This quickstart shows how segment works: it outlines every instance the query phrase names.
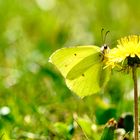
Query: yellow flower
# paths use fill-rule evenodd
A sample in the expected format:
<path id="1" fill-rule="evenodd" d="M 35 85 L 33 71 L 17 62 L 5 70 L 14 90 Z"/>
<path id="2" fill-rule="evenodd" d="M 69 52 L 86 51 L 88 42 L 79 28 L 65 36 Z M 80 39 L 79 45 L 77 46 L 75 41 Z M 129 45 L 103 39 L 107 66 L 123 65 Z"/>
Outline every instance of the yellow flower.
<path id="1" fill-rule="evenodd" d="M 106 64 L 107 66 L 111 66 L 113 68 L 116 66 L 123 66 L 123 65 L 125 61 L 126 60 L 127 60 L 127 64 L 125 65 L 130 65 L 130 66 L 134 64 L 135 63 L 140 64 L 140 36 L 134 35 L 130 35 L 130 36 L 122 38 L 119 41 L 118 39 L 118 44 L 116 48 L 111 49 L 109 53 L 107 55 L 107 60 Z"/>

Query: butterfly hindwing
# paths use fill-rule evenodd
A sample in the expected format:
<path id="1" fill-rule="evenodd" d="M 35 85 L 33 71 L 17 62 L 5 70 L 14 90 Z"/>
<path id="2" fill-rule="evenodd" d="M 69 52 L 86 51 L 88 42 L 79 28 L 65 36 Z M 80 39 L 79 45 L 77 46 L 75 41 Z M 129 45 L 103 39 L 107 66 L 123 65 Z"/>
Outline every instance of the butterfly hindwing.
<path id="1" fill-rule="evenodd" d="M 82 98 L 82 97 L 93 94 L 99 92 L 101 88 L 100 81 L 101 76 L 102 64 L 100 63 L 98 63 L 92 66 L 88 69 L 80 76 L 72 80 L 66 79 L 66 82 L 68 86 L 71 90 Z"/>
<path id="2" fill-rule="evenodd" d="M 110 68 L 104 68 L 104 65 L 102 64 L 103 65 L 101 70 L 100 81 L 100 87 L 105 87 L 107 83 L 109 80 L 109 79 L 111 72 Z"/>

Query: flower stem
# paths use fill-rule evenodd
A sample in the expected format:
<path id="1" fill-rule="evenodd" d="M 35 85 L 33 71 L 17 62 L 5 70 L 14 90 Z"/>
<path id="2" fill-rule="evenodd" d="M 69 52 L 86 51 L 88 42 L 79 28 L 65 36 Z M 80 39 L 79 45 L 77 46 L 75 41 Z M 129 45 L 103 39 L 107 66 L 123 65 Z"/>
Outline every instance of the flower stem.
<path id="1" fill-rule="evenodd" d="M 138 91 L 137 76 L 137 65 L 135 64 L 132 68 L 132 72 L 134 84 L 134 140 L 138 140 L 138 124 L 139 126 L 138 121 Z"/>

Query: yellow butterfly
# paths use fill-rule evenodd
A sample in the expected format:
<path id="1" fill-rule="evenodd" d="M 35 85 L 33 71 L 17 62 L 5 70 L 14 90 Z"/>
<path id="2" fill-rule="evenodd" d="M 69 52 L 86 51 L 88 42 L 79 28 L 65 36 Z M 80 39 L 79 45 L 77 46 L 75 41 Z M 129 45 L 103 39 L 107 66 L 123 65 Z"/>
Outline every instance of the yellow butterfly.
<path id="1" fill-rule="evenodd" d="M 104 87 L 107 82 L 109 79 L 109 73 L 110 73 L 108 68 L 104 68 L 104 66 L 105 54 L 108 53 L 109 48 L 107 45 L 103 45 L 101 48 L 97 46 L 87 45 L 89 46 L 79 46 L 68 48 L 62 48 L 56 51 L 50 56 L 49 61 L 50 62 L 56 66 L 57 68 L 61 73 L 65 79 L 67 85 L 71 90 L 82 98 L 88 95 L 90 95 L 96 93 L 100 91 L 102 87 Z"/>

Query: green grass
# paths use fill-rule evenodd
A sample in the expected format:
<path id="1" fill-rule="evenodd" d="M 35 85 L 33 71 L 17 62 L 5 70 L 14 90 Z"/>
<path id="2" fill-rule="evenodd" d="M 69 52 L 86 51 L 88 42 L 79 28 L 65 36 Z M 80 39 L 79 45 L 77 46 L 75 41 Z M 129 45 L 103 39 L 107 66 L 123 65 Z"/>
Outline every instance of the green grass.
<path id="1" fill-rule="evenodd" d="M 118 73 L 114 72 L 108 85 L 103 93 L 87 97 L 82 100 L 72 93 L 66 86 L 64 80 L 55 67 L 48 63 L 49 56 L 58 48 L 76 45 L 95 44 L 99 46 L 102 46 L 101 31 L 102 27 L 111 31 L 105 42 L 112 48 L 116 45 L 116 40 L 123 36 L 131 34 L 140 34 L 139 25 L 140 25 L 139 10 L 139 1 L 122 1 L 111 0 L 107 1 L 83 0 L 53 0 L 54 3 L 50 4 L 51 0 L 46 0 L 47 4 L 40 5 L 36 3 L 42 0 L 12 0 L 14 1 L 8 0 L 4 1 L 0 0 L 0 81 L 0 138 L 5 140 L 12 139 L 36 139 L 43 140 L 50 139 L 54 140 L 65 139 L 82 140 L 87 138 L 82 130 L 88 131 L 86 135 L 91 139 L 100 138 L 104 124 L 112 117 L 119 118 L 123 112 L 133 112 L 133 98 L 130 98 L 133 87 L 130 75 Z M 84 124 L 88 128 L 83 128 L 83 124 L 80 126 L 76 123 L 79 118 L 83 119 Z M 1 111 L 4 107 L 10 111 L 8 112 Z M 93 125 L 95 129 L 90 129 Z"/>

